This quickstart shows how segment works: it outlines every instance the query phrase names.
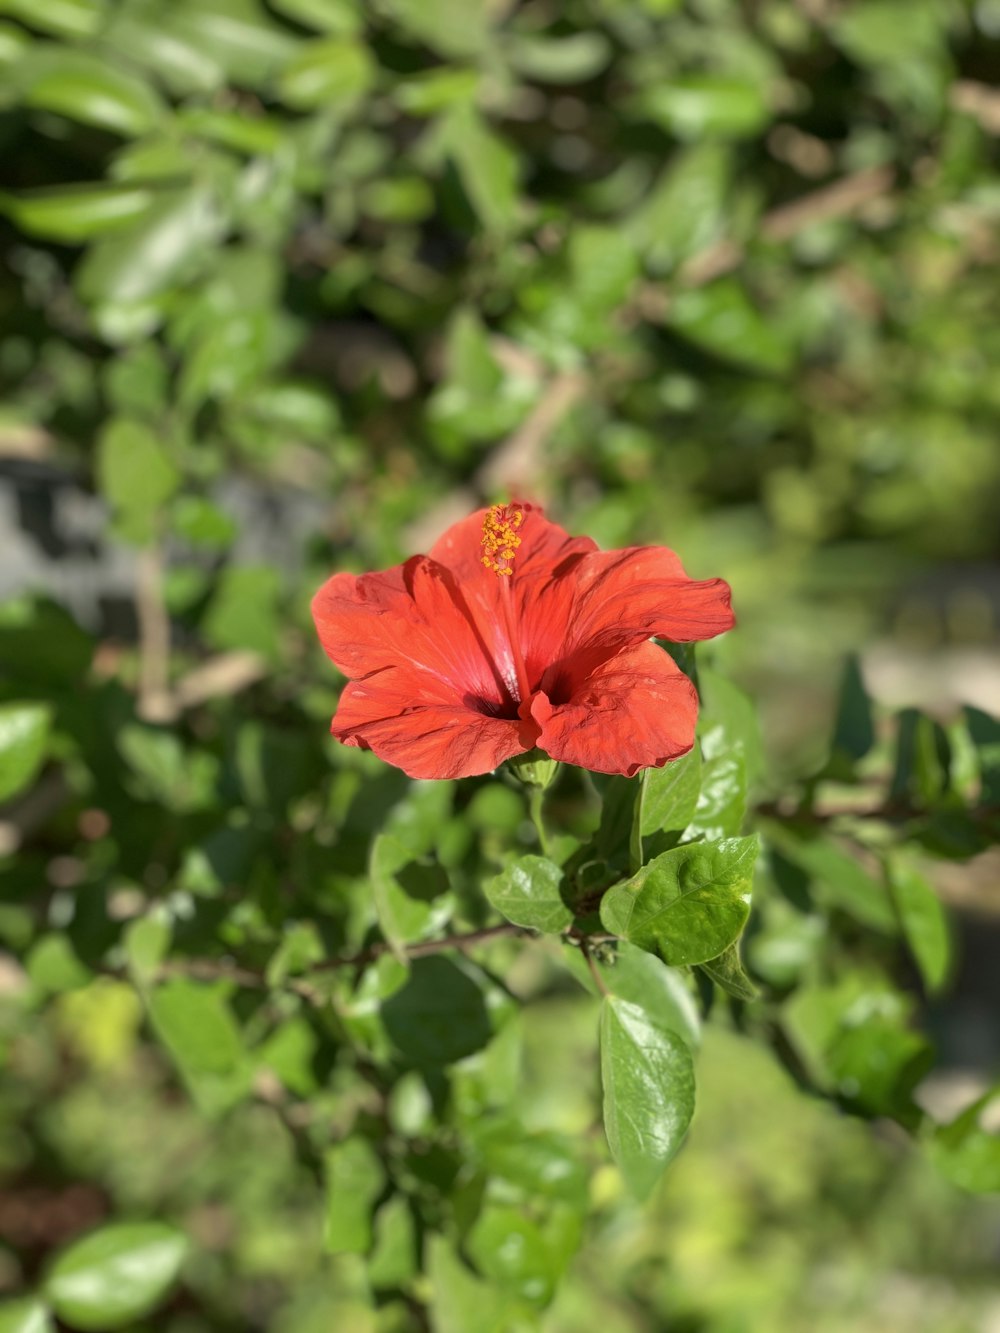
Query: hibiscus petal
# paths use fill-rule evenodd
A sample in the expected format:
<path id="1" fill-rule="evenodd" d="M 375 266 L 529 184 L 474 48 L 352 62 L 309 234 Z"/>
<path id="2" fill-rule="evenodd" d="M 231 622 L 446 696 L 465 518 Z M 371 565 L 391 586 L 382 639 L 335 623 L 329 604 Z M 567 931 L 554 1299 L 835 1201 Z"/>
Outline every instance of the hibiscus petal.
<path id="1" fill-rule="evenodd" d="M 412 671 L 391 667 L 346 684 L 331 726 L 332 734 L 346 744 L 373 750 L 380 758 L 402 769 L 411 778 L 446 779 L 474 776 L 491 771 L 508 758 L 533 747 L 537 734 L 536 725 L 482 713 L 471 700 L 463 702 L 446 684 L 428 676 L 419 680 Z"/>
<path id="2" fill-rule="evenodd" d="M 593 667 L 588 673 L 565 682 L 568 694 L 567 702 L 554 704 L 546 693 L 535 695 L 530 712 L 541 729 L 537 745 L 553 758 L 595 772 L 633 776 L 640 768 L 657 767 L 688 752 L 693 747 L 698 704 L 695 688 L 664 650 L 648 643 L 623 651 Z"/>
<path id="3" fill-rule="evenodd" d="M 336 574 L 326 582 L 313 599 L 312 610 L 321 643 L 329 658 L 351 679 L 390 667 L 407 666 L 413 670 L 416 689 L 427 674 L 451 686 L 457 699 L 469 693 L 498 708 L 511 704 L 498 670 L 450 572 L 427 556 L 415 556 L 403 564 L 385 571 L 364 575 Z"/>
<path id="4" fill-rule="evenodd" d="M 591 552 L 575 565 L 570 576 L 571 589 L 555 587 L 548 598 L 540 598 L 535 611 L 555 628 L 560 620 L 565 627 L 565 651 L 571 653 L 579 649 L 612 651 L 657 636 L 679 643 L 707 639 L 734 627 L 730 587 L 723 579 L 699 581 L 688 578 L 677 555 L 667 547 L 633 547 L 620 550 Z M 552 653 L 550 661 L 561 655 Z"/>

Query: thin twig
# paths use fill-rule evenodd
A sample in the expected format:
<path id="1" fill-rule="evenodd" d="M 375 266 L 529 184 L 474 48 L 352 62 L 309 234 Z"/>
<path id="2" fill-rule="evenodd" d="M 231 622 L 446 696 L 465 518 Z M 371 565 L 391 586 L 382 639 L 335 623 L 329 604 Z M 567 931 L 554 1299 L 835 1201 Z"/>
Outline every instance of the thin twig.
<path id="1" fill-rule="evenodd" d="M 266 988 L 270 985 L 264 972 L 225 961 L 205 958 L 175 958 L 165 962 L 158 970 L 159 978 L 182 977 L 206 981 L 226 981 L 245 988 L 256 989 Z M 494 926 L 403 946 L 402 951 L 408 961 L 430 956 L 452 949 L 467 949 L 499 939 L 530 935 L 530 930 L 505 922 Z M 393 951 L 388 941 L 380 941 L 352 955 L 336 956 L 310 967 L 312 974 L 336 970 L 356 968 L 375 961 Z M 289 978 L 282 983 L 284 987 L 312 1001 L 323 1001 L 326 997 L 322 990 L 305 979 Z"/>
<path id="2" fill-rule="evenodd" d="M 164 599 L 162 553 L 158 545 L 153 544 L 141 550 L 138 557 L 135 600 L 139 639 L 139 671 L 137 713 L 147 721 L 166 721 L 172 716 L 169 692 L 170 622 Z"/>
<path id="3" fill-rule="evenodd" d="M 610 993 L 599 970 L 591 952 L 588 940 L 585 936 L 580 936 L 580 947 L 596 986 L 603 997 L 610 998 Z"/>

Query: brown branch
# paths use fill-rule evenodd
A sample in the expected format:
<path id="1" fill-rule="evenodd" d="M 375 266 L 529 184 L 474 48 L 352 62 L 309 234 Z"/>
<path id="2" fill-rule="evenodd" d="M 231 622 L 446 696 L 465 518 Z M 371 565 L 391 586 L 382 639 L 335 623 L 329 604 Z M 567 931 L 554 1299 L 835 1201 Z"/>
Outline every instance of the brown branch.
<path id="1" fill-rule="evenodd" d="M 139 638 L 139 672 L 137 712 L 146 721 L 167 721 L 172 715 L 169 691 L 170 623 L 164 600 L 162 552 L 158 546 L 150 545 L 142 550 L 138 555 L 135 599 Z"/>
<path id="2" fill-rule="evenodd" d="M 158 978 L 181 977 L 206 981 L 226 981 L 248 989 L 268 988 L 269 984 L 264 972 L 220 960 L 204 958 L 174 958 L 163 963 L 158 970 Z M 409 960 L 430 956 L 455 948 L 464 950 L 499 939 L 532 935 L 531 931 L 508 922 L 494 926 L 403 946 L 402 953 Z M 316 973 L 359 967 L 392 953 L 392 946 L 386 941 L 380 941 L 354 954 L 334 957 L 313 966 L 310 971 Z M 327 997 L 323 990 L 304 979 L 290 978 L 283 983 L 284 987 L 313 1002 L 323 1002 Z M 123 970 L 117 969 L 113 974 L 120 976 Z"/>

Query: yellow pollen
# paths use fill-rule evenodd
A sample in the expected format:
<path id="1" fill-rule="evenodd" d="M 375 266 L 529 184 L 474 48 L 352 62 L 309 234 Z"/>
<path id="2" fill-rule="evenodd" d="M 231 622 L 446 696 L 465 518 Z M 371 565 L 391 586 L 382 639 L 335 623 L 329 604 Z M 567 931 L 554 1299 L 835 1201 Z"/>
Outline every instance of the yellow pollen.
<path id="1" fill-rule="evenodd" d="M 516 534 L 523 521 L 523 512 L 509 505 L 493 505 L 486 513 L 483 523 L 482 547 L 484 551 L 482 562 L 484 566 L 501 576 L 512 576 L 511 564 L 522 539 Z"/>

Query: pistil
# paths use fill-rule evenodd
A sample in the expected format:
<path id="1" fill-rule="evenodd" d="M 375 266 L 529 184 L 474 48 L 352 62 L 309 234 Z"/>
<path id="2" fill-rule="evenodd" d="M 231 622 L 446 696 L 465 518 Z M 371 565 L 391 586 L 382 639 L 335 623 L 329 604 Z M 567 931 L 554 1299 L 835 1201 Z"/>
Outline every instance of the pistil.
<path id="1" fill-rule="evenodd" d="M 513 561 L 521 540 L 518 531 L 524 519 L 524 512 L 511 505 L 495 505 L 488 509 L 484 518 L 482 543 L 483 549 L 482 564 L 496 574 L 500 581 L 499 600 L 506 634 L 515 671 L 519 703 L 525 703 L 531 698 L 531 688 L 517 630 L 516 612 L 510 584 L 513 574 Z"/>

